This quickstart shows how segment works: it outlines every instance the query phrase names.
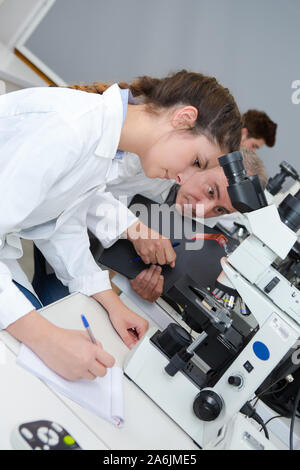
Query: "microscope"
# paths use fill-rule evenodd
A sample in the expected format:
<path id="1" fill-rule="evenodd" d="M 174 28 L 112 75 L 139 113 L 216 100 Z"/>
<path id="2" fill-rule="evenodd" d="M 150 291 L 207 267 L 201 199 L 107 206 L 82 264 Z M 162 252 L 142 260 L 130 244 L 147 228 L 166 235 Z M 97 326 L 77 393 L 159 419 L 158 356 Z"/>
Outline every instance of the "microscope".
<path id="1" fill-rule="evenodd" d="M 300 201 L 291 195 L 287 197 L 280 214 L 275 205 L 268 206 L 258 176 L 248 177 L 244 168 L 241 152 L 234 152 L 220 158 L 219 162 L 227 178 L 229 195 L 233 206 L 240 212 L 248 232 L 247 238 L 229 254 L 221 260 L 222 271 L 212 292 L 197 284 L 186 275 L 172 286 L 172 298 L 181 306 L 184 320 L 200 335 L 192 338 L 188 331 L 176 324 L 171 324 L 163 331 L 150 330 L 130 352 L 123 371 L 132 380 L 202 448 L 213 448 L 215 443 L 222 440 L 243 407 L 280 362 L 296 348 L 300 335 L 300 293 L 273 265 L 277 258 L 285 259 L 297 240 L 296 233 L 300 226 Z M 257 327 L 251 333 L 243 335 L 235 326 L 233 307 L 239 298 L 256 319 Z M 227 358 L 214 367 L 208 368 L 202 353 L 211 340 L 223 345 L 220 356 L 227 350 Z"/>
<path id="2" fill-rule="evenodd" d="M 268 204 L 275 204 L 278 206 L 281 204 L 288 194 L 296 195 L 297 191 L 299 194 L 300 186 L 300 177 L 298 173 L 295 168 L 286 161 L 282 161 L 279 166 L 280 166 L 280 171 L 273 177 L 269 178 L 266 186 L 265 193 Z M 233 224 L 228 233 L 228 235 L 235 238 L 241 242 L 247 235 L 247 231 L 245 227 L 241 218 L 239 217 Z M 289 187 L 288 191 L 283 192 L 281 191 L 283 186 L 290 177 L 293 181 L 293 185 Z M 221 222 L 219 225 L 220 229 L 226 234 Z"/>
<path id="3" fill-rule="evenodd" d="M 279 272 L 292 284 L 299 289 L 300 285 L 300 247 L 299 232 L 298 235 L 298 239 L 284 260 L 276 260 L 276 267 Z M 289 210 L 286 206 L 289 200 L 291 202 L 291 197 L 287 196 L 278 207 L 279 214 L 284 214 L 286 210 Z M 294 196 L 300 202 L 300 189 Z"/>
<path id="4" fill-rule="evenodd" d="M 273 196 L 279 197 L 280 190 L 288 177 L 292 178 L 296 182 L 295 185 L 299 185 L 300 179 L 298 172 L 288 162 L 284 161 L 280 163 L 280 172 L 275 175 L 274 177 L 270 177 L 267 184 L 266 190 Z M 292 196 L 295 192 L 291 192 Z"/>

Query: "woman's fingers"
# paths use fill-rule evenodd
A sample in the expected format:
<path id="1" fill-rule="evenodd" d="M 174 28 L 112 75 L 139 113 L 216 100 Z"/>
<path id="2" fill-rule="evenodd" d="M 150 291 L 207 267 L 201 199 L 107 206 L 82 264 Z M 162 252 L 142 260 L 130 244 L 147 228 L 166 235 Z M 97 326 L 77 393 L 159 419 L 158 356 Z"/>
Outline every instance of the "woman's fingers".
<path id="1" fill-rule="evenodd" d="M 83 378 L 87 379 L 88 380 L 94 380 L 97 376 L 99 374 L 95 374 L 91 372 L 88 370 L 89 371 L 85 371 L 82 377 Z M 104 373 L 103 375 L 105 375 Z"/>
<path id="2" fill-rule="evenodd" d="M 115 360 L 113 356 L 104 350 L 103 348 L 97 347 L 96 354 L 96 358 L 100 365 L 102 366 L 111 368 L 115 364 Z"/>
<path id="3" fill-rule="evenodd" d="M 137 252 L 140 256 L 145 264 L 157 264 L 157 263 L 161 265 L 168 264 L 173 267 L 175 266 L 176 254 L 169 239 L 163 236 L 154 230 L 141 223 L 140 222 L 139 226 L 140 230 L 136 234 L 136 236 L 131 238 L 131 240 Z"/>

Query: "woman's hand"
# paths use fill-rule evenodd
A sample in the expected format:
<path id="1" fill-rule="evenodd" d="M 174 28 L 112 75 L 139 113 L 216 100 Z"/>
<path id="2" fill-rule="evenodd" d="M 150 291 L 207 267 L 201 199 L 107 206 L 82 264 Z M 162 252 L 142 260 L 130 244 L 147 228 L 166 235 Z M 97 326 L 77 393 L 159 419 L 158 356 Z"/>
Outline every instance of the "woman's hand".
<path id="1" fill-rule="evenodd" d="M 156 265 L 152 265 L 149 269 L 146 269 L 140 272 L 136 278 L 130 281 L 131 286 L 134 291 L 144 299 L 148 301 L 153 302 L 159 298 L 163 292 L 164 277 L 161 274 L 161 267 Z"/>
<path id="2" fill-rule="evenodd" d="M 113 290 L 106 290 L 93 295 L 94 298 L 107 310 L 111 323 L 128 348 L 132 348 L 135 343 L 144 335 L 148 328 L 148 321 L 143 318 L 131 310 L 124 304 Z"/>
<path id="3" fill-rule="evenodd" d="M 68 380 L 76 380 L 84 378 L 92 380 L 98 377 L 102 377 L 106 375 L 107 369 L 113 366 L 115 362 L 114 358 L 103 349 L 102 345 L 98 340 L 96 345 L 92 343 L 87 333 L 83 331 L 61 329 L 57 328 L 55 335 L 46 342 L 43 346 L 35 351 L 47 365 L 57 373 Z"/>
<path id="4" fill-rule="evenodd" d="M 113 357 L 103 349 L 101 343 L 93 344 L 85 331 L 69 330 L 57 327 L 49 322 L 34 310 L 7 327 L 8 332 L 21 341 L 33 350 L 49 368 L 66 379 L 71 380 L 76 380 L 84 378 L 91 380 L 98 376 L 103 377 L 106 373 L 108 368 L 113 366 L 115 361 Z"/>
<path id="5" fill-rule="evenodd" d="M 138 220 L 137 222 L 128 228 L 126 234 L 128 239 L 132 242 L 137 253 L 142 259 L 145 264 L 158 264 L 162 265 L 169 264 L 172 268 L 175 267 L 176 254 L 169 239 L 156 232 Z"/>
<path id="6" fill-rule="evenodd" d="M 109 313 L 109 317 L 112 324 L 119 335 L 128 348 L 131 349 L 142 337 L 146 332 L 149 326 L 148 321 L 141 317 L 131 310 L 124 306 L 122 310 L 118 309 L 118 311 L 112 311 Z"/>

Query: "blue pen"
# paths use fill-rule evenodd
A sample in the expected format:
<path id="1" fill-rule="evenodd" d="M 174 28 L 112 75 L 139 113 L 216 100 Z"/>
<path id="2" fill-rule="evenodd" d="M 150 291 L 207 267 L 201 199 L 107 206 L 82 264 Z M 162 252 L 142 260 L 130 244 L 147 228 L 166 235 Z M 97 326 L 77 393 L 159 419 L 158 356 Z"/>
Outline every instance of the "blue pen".
<path id="1" fill-rule="evenodd" d="M 88 322 L 85 316 L 82 313 L 81 317 L 83 324 L 85 328 L 88 333 L 91 340 L 94 344 L 97 344 L 97 342 L 92 332 Z"/>
<path id="2" fill-rule="evenodd" d="M 129 262 L 133 262 L 141 260 L 141 259 L 140 255 L 139 257 L 137 257 L 129 261 Z M 175 242 L 171 244 L 173 245 L 172 246 L 173 248 L 179 246 L 180 244 L 180 242 Z"/>

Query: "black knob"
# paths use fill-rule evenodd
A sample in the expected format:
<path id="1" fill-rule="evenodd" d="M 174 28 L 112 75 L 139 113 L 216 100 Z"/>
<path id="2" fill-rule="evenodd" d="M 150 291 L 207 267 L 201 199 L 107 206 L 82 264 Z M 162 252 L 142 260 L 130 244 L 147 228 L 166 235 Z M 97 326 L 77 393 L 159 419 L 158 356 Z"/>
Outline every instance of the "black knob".
<path id="1" fill-rule="evenodd" d="M 242 384 L 242 380 L 241 377 L 237 376 L 230 376 L 228 379 L 228 383 L 233 386 L 238 387 Z"/>
<path id="2" fill-rule="evenodd" d="M 179 370 L 183 370 L 193 356 L 193 353 L 188 353 L 184 347 L 182 350 L 181 350 L 173 356 L 168 364 L 165 368 L 165 370 L 169 375 L 173 377 Z"/>
<path id="3" fill-rule="evenodd" d="M 194 412 L 198 418 L 204 421 L 212 421 L 216 419 L 219 415 L 222 409 L 223 405 L 221 398 L 218 394 L 211 390 L 202 390 L 196 397 L 194 401 L 193 408 Z"/>

